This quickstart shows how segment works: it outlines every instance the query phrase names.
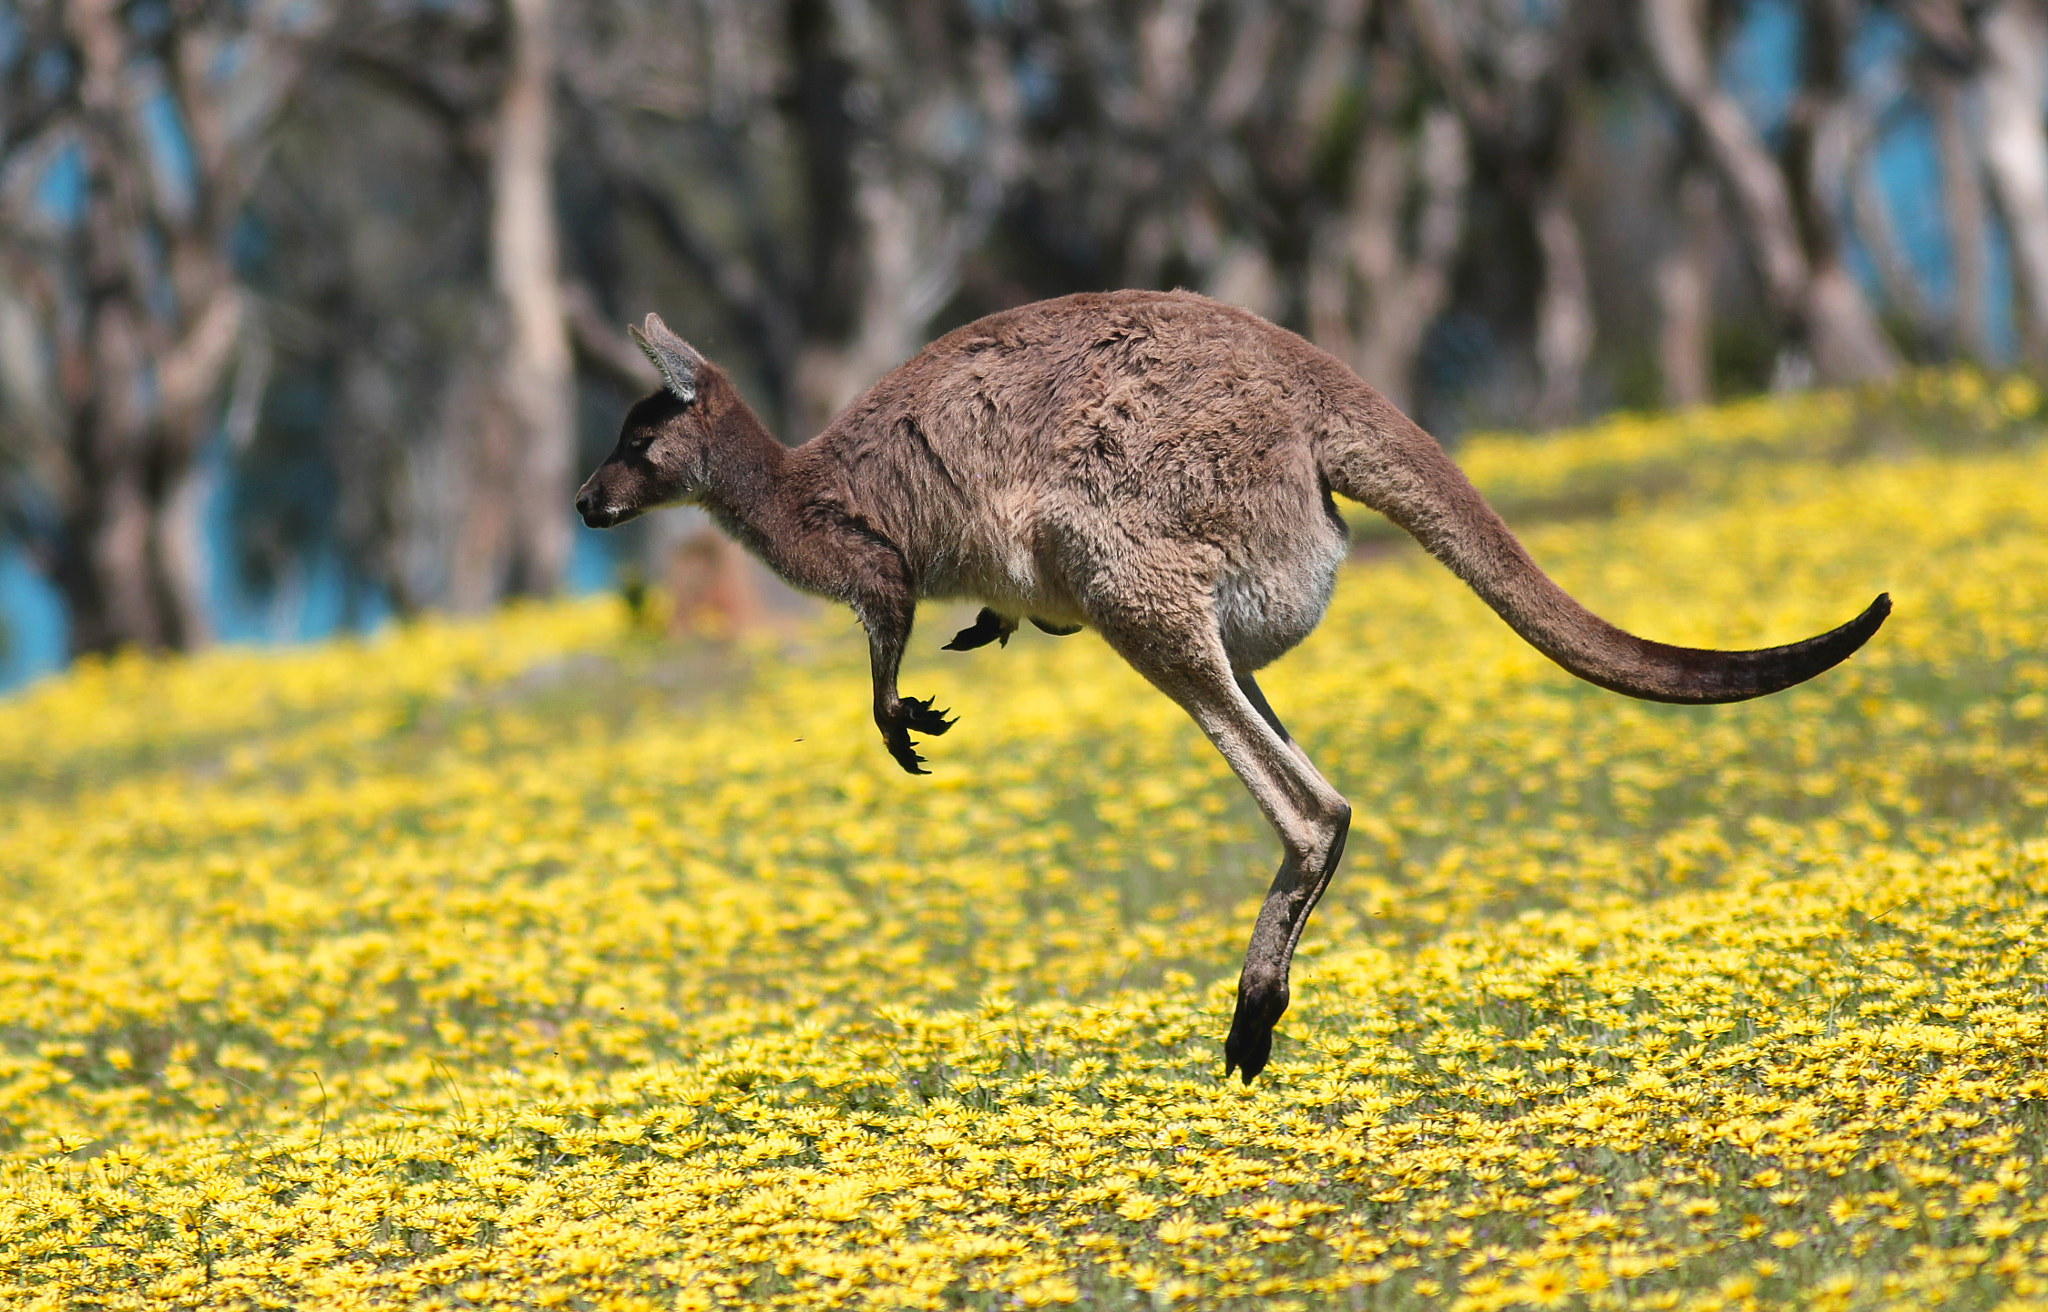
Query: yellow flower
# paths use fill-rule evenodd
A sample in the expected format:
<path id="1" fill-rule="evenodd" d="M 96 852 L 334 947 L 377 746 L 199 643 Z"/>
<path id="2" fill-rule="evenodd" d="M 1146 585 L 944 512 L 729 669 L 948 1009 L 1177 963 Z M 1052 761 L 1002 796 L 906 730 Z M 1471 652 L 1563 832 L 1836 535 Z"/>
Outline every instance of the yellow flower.
<path id="1" fill-rule="evenodd" d="M 1518 1300 L 1540 1307 L 1557 1307 L 1565 1305 L 1571 1298 L 1573 1282 L 1564 1271 L 1546 1266 L 1530 1273 L 1517 1285 L 1516 1296 Z"/>
<path id="2" fill-rule="evenodd" d="M 866 656 L 837 620 L 723 656 L 655 643 L 609 601 L 558 603 L 295 651 L 93 661 L 0 702 L 0 1132 L 0 1305 L 63 1309 L 114 1291 L 185 1306 L 409 1306 L 433 1300 L 625 1309 L 1077 1302 L 1128 1286 L 1182 1304 L 1709 1307 L 1720 1300 L 1917 1307 L 1975 1279 L 2038 1300 L 2048 1231 L 2027 1109 L 2048 1095 L 2038 969 L 2047 923 L 2048 777 L 2048 444 L 2010 429 L 2005 381 L 1931 371 L 1888 391 L 1759 398 L 1673 417 L 1624 416 L 1543 441 L 1478 438 L 1460 453 L 1548 569 L 1618 623 L 1673 642 L 1762 646 L 1834 622 L 1850 594 L 1897 588 L 1901 617 L 1851 660 L 1787 696 L 1720 708 L 1649 707 L 1575 686 L 1415 551 L 1354 563 L 1321 630 L 1264 682 L 1355 809 L 1348 857 L 1305 935 L 1274 1068 L 1251 1090 L 1217 1077 L 1237 958 L 1272 860 L 1260 816 L 1187 718 L 1090 637 L 906 662 L 905 686 L 951 693 L 963 717 L 927 780 L 903 780 L 873 743 Z M 1856 458 L 1881 426 L 1887 458 Z"/>

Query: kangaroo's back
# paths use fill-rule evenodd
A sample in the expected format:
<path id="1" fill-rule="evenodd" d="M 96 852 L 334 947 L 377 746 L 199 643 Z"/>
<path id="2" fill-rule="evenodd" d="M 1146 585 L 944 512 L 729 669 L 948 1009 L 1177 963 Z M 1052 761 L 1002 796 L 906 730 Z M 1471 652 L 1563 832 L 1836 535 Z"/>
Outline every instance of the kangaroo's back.
<path id="1" fill-rule="evenodd" d="M 1059 538 L 1106 534 L 1214 556 L 1266 555 L 1267 541 L 1327 540 L 1340 529 L 1324 511 L 1314 440 L 1330 409 L 1323 378 L 1337 362 L 1259 317 L 1188 292 L 1082 293 L 993 314 L 945 335 L 859 397 L 811 444 L 887 535 L 932 579 L 933 595 L 974 591 L 984 565 L 1013 578 L 1019 553 L 1046 553 Z"/>

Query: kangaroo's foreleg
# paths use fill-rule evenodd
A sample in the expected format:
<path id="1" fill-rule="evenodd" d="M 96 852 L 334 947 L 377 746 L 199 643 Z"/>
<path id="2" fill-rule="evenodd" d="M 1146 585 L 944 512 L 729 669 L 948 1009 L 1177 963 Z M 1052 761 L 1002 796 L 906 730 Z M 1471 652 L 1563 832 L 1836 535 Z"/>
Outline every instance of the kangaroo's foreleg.
<path id="1" fill-rule="evenodd" d="M 1241 976 L 1235 1013 L 1225 1045 L 1226 1074 L 1236 1069 L 1249 1084 L 1269 1062 L 1274 1026 L 1289 1004 L 1289 966 L 1305 924 L 1342 856 L 1351 807 L 1324 779 L 1287 735 L 1249 675 L 1234 675 L 1215 632 L 1178 641 L 1158 633 L 1141 634 L 1104 624 L 1103 635 L 1142 674 L 1186 710 L 1238 774 L 1281 839 L 1285 855 L 1256 920 Z"/>
<path id="2" fill-rule="evenodd" d="M 901 696 L 896 688 L 900 662 L 911 631 L 915 606 L 906 580 L 901 587 L 877 587 L 855 601 L 854 608 L 869 635 L 874 699 L 874 718 L 890 754 L 905 771 L 914 774 L 928 773 L 910 738 L 911 731 L 934 736 L 945 733 L 955 721 L 933 707 L 932 700 Z"/>

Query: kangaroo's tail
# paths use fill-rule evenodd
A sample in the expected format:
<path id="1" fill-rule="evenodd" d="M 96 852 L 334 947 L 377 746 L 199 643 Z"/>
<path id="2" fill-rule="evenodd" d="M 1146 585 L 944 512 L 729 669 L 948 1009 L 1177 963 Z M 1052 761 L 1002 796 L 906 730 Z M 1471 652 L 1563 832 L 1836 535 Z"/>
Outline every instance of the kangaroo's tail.
<path id="1" fill-rule="evenodd" d="M 1321 445 L 1319 464 L 1331 488 L 1390 517 L 1461 578 L 1525 640 L 1569 672 L 1598 686 L 1645 700 L 1697 704 L 1734 702 L 1775 692 L 1811 678 L 1849 657 L 1876 632 L 1892 609 L 1888 594 L 1879 596 L 1860 616 L 1826 633 L 1790 645 L 1742 651 L 1683 648 L 1636 637 L 1594 616 L 1546 576 L 1436 441 L 1377 394 L 1368 391 L 1368 403 L 1346 417 L 1357 425 L 1329 435 Z"/>

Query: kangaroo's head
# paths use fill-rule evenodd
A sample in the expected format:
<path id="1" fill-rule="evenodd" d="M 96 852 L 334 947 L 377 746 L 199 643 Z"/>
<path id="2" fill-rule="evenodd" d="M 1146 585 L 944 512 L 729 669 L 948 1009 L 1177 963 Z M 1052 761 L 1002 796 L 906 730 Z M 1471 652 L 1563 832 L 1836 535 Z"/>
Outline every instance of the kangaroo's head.
<path id="1" fill-rule="evenodd" d="M 634 404 L 625 417 L 616 447 L 579 490 L 575 505 L 588 527 L 613 528 L 651 509 L 692 501 L 702 488 L 717 421 L 711 411 L 720 408 L 715 393 L 722 379 L 688 343 L 666 327 L 658 315 L 649 313 L 642 328 L 628 328 L 636 342 L 660 372 L 665 387 Z"/>

